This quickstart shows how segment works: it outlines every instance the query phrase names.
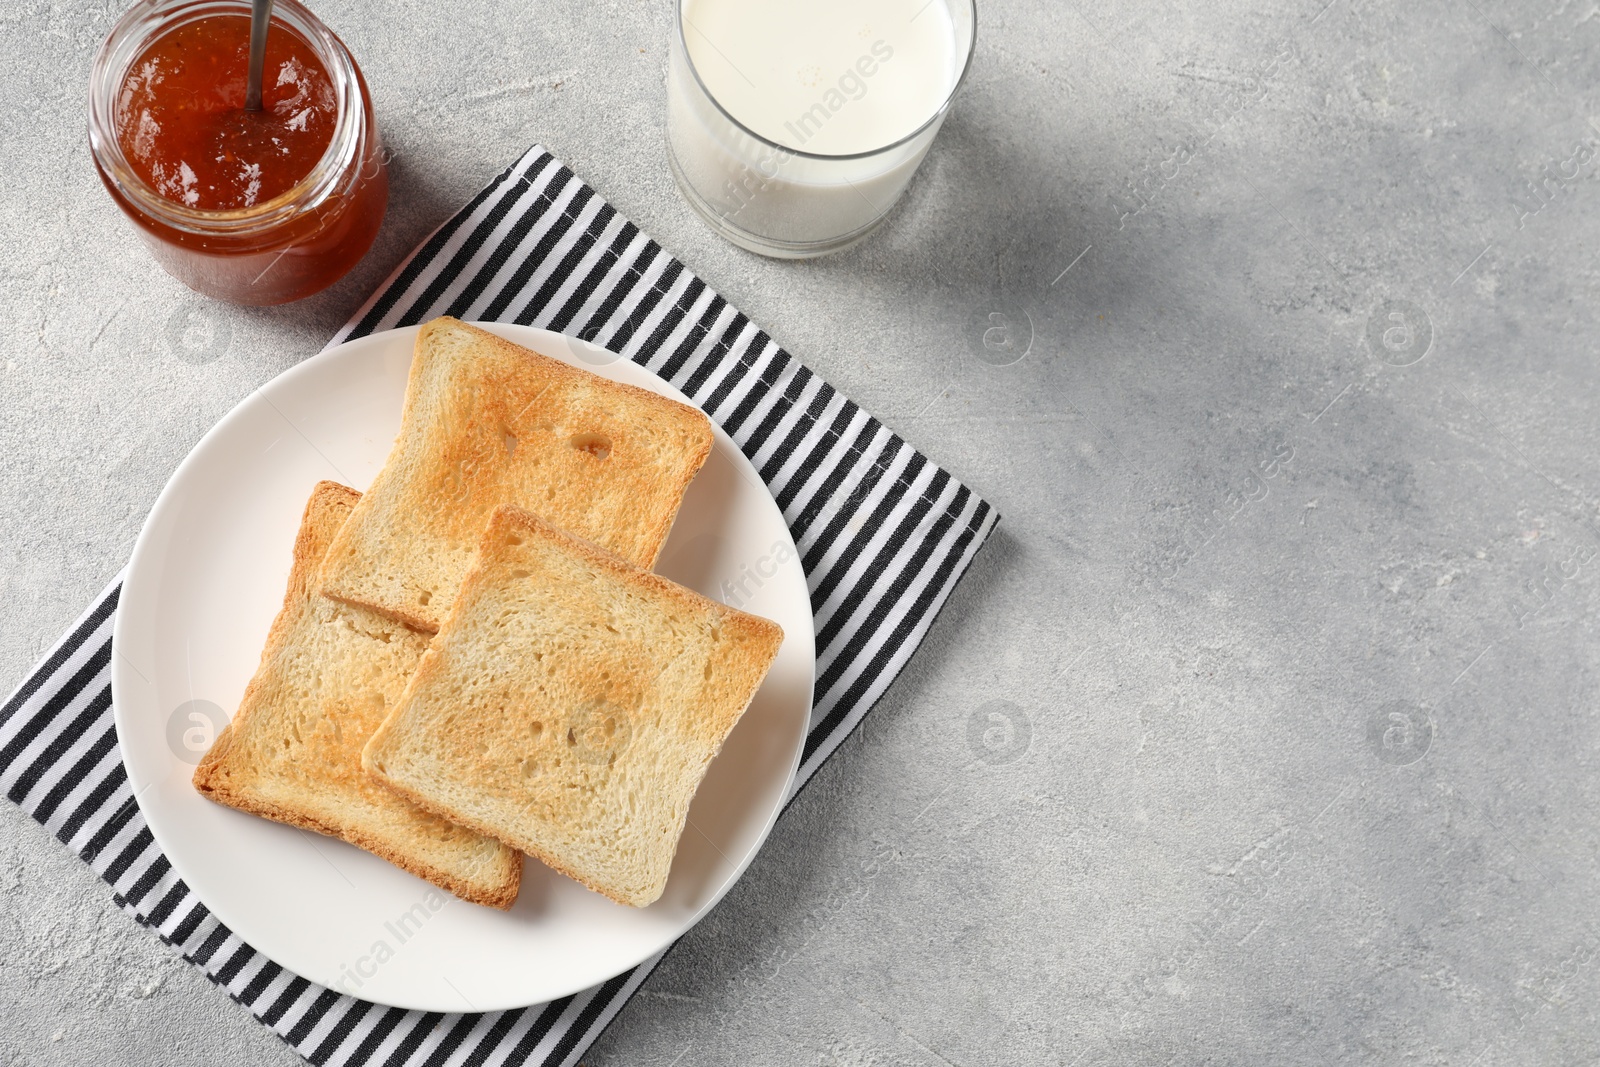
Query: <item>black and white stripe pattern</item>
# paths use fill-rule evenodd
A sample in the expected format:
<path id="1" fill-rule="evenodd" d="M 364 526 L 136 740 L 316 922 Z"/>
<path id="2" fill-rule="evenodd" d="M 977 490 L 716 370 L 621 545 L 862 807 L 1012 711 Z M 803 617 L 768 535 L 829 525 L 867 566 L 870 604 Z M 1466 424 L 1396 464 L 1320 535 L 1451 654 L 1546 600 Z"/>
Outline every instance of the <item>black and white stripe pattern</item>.
<path id="1" fill-rule="evenodd" d="M 580 336 L 648 367 L 692 397 L 739 444 L 772 490 L 800 549 L 812 597 L 818 652 L 815 706 L 796 788 L 804 783 L 892 683 L 999 516 L 988 505 L 799 363 L 537 145 L 428 239 L 334 342 L 442 315 L 524 323 Z M 121 906 L 192 962 L 314 1065 L 417 1067 L 574 1064 L 659 961 L 660 955 L 582 994 L 517 1010 L 479 1014 L 436 1014 L 385 1008 L 345 996 L 289 973 L 239 940 L 187 889 L 155 846 L 121 764 L 110 707 L 111 628 L 121 582 L 114 582 L 0 709 L 0 787 L 110 883 Z"/>

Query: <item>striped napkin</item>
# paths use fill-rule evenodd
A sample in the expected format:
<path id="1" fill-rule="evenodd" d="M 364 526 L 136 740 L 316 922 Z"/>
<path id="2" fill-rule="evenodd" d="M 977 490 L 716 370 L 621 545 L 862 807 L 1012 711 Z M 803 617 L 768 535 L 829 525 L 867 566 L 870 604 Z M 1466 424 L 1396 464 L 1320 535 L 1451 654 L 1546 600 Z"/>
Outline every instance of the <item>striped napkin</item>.
<path id="1" fill-rule="evenodd" d="M 813 603 L 818 658 L 814 708 L 795 788 L 800 788 L 882 695 L 915 650 L 937 612 L 999 518 L 989 505 L 795 360 L 541 147 L 535 146 L 429 238 L 331 343 L 446 315 L 527 324 L 572 334 L 631 359 L 676 385 L 724 427 L 767 482 L 801 551 Z M 386 1008 L 340 994 L 284 970 L 223 927 L 177 876 L 152 839 L 124 773 L 113 725 L 109 665 L 119 580 L 106 590 L 0 709 L 0 788 L 108 881 L 120 906 L 205 973 L 311 1063 L 340 1065 L 572 1065 L 659 963 L 660 955 L 590 990 L 551 1002 L 502 1012 L 441 1014 Z"/>

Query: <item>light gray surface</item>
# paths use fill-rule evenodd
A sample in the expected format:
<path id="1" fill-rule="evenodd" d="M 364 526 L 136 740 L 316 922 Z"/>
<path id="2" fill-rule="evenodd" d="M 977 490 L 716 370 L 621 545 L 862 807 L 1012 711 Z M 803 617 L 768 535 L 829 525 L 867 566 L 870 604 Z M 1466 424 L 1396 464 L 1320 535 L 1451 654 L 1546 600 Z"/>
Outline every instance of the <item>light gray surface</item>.
<path id="1" fill-rule="evenodd" d="M 665 3 L 316 3 L 364 63 L 395 158 L 393 207 L 376 250 L 350 279 L 305 304 L 260 312 L 203 303 L 156 271 L 89 171 L 82 104 L 90 53 L 120 6 L 55 1 L 0 12 L 0 307 L 0 686 L 9 688 L 121 565 L 160 486 L 201 433 L 253 387 L 316 350 L 408 248 L 537 139 L 787 346 L 999 506 L 1005 519 L 899 684 L 796 803 L 740 886 L 668 959 L 586 1059 L 590 1064 L 1391 1063 L 1590 1063 L 1600 1056 L 1600 876 L 1597 701 L 1596 251 L 1600 235 L 1600 136 L 1600 21 L 1593 4 L 1505 0 L 1082 5 L 1043 0 L 983 3 L 973 74 L 923 173 L 885 230 L 857 251 L 810 265 L 767 262 L 720 244 L 676 197 L 663 156 Z M 0 1063 L 293 1064 L 295 1054 L 113 907 L 106 888 L 24 815 L 0 803 Z M 1027 356 L 1003 368 L 979 340 L 989 311 L 1033 327 Z M 209 330 L 232 337 L 222 358 L 195 366 L 180 349 Z"/>

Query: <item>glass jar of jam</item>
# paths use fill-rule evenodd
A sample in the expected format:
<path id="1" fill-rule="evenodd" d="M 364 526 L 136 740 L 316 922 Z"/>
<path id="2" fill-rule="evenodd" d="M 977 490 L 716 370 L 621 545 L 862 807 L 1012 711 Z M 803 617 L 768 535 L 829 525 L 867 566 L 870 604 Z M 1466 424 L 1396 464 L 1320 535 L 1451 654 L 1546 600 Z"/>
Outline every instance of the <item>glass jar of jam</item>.
<path id="1" fill-rule="evenodd" d="M 261 111 L 244 110 L 250 14 L 249 0 L 144 0 L 122 17 L 100 49 L 91 71 L 89 122 L 91 154 L 104 184 L 165 271 L 205 295 L 241 304 L 274 305 L 310 296 L 343 276 L 364 256 L 376 235 L 387 204 L 388 182 L 368 89 L 353 58 L 339 39 L 296 0 L 276 0 L 268 39 Z"/>

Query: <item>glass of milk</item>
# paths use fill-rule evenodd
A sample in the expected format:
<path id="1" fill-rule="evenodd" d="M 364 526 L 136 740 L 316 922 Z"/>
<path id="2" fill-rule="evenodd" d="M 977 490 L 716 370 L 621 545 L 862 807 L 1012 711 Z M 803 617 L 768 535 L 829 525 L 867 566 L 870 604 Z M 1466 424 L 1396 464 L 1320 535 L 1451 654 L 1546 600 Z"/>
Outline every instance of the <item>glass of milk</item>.
<path id="1" fill-rule="evenodd" d="M 801 259 L 845 249 L 869 234 L 893 207 L 924 157 L 968 68 L 975 40 L 975 0 L 680 0 L 668 74 L 668 152 L 670 165 L 684 198 L 721 234 L 739 246 L 770 256 Z"/>

